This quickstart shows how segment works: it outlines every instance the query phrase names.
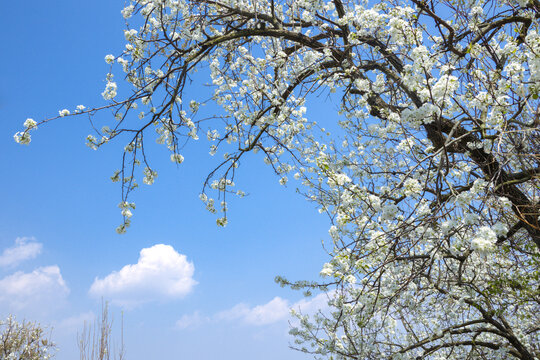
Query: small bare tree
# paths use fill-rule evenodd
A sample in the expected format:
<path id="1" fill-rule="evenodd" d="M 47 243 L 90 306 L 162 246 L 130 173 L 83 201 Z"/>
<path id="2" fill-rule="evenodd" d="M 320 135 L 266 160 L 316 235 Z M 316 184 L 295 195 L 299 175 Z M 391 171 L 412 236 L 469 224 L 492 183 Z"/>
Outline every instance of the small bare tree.
<path id="1" fill-rule="evenodd" d="M 108 303 L 102 303 L 101 318 L 95 321 L 94 325 L 85 323 L 82 333 L 78 335 L 78 343 L 80 354 L 80 360 L 125 360 L 125 353 L 123 337 L 123 312 L 121 319 L 121 327 L 120 344 L 117 349 L 111 339 L 113 319 L 109 318 Z"/>

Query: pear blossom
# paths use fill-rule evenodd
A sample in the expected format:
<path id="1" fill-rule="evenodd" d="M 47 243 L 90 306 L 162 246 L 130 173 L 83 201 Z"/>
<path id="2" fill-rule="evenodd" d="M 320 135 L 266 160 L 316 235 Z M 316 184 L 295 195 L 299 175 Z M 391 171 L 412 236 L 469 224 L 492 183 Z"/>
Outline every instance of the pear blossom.
<path id="1" fill-rule="evenodd" d="M 106 85 L 106 87 L 103 93 L 102 92 L 102 97 L 106 100 L 110 100 L 115 98 L 117 94 L 117 85 L 116 83 L 112 81 L 108 81 Z"/>
<path id="2" fill-rule="evenodd" d="M 327 263 L 325 263 L 322 270 L 321 269 L 320 275 L 324 277 L 327 277 L 332 275 L 333 273 L 333 267 L 331 264 Z"/>
<path id="3" fill-rule="evenodd" d="M 404 185 L 404 192 L 406 196 L 418 195 L 422 192 L 423 188 L 419 181 L 413 178 L 409 178 L 405 180 Z"/>
<path id="4" fill-rule="evenodd" d="M 151 169 L 148 167 L 147 166 L 144 170 L 144 174 L 143 183 L 147 185 L 151 185 L 154 183 L 156 176 L 157 178 L 157 173 L 156 171 Z"/>
<path id="5" fill-rule="evenodd" d="M 132 217 L 132 212 L 128 209 L 123 209 L 121 213 L 123 214 L 121 215 L 128 218 Z"/>
<path id="6" fill-rule="evenodd" d="M 393 220 L 400 209 L 394 204 L 385 204 L 382 209 L 380 219 L 381 217 L 381 221 L 389 220 Z"/>
<path id="7" fill-rule="evenodd" d="M 495 232 L 490 228 L 485 226 L 479 228 L 477 234 L 471 241 L 471 245 L 473 249 L 482 253 L 486 253 L 494 249 L 497 240 L 497 236 Z"/>
<path id="8" fill-rule="evenodd" d="M 125 20 L 131 17 L 134 10 L 134 6 L 132 5 L 128 5 L 130 6 L 126 6 L 121 12 L 121 13 Z"/>
<path id="9" fill-rule="evenodd" d="M 184 161 L 184 157 L 180 154 L 171 154 L 170 158 L 172 162 L 174 162 L 178 164 L 180 164 Z"/>
<path id="10" fill-rule="evenodd" d="M 23 125 L 26 129 L 35 129 L 37 126 L 37 122 L 30 118 L 26 119 Z"/>
<path id="11" fill-rule="evenodd" d="M 507 225 L 501 222 L 496 222 L 491 228 L 495 233 L 498 236 L 506 236 L 509 230 L 507 226 Z"/>
<path id="12" fill-rule="evenodd" d="M 14 139 L 17 143 L 25 145 L 29 145 L 29 144 L 31 141 L 31 137 L 29 133 L 25 132 L 18 132 L 14 135 Z"/>

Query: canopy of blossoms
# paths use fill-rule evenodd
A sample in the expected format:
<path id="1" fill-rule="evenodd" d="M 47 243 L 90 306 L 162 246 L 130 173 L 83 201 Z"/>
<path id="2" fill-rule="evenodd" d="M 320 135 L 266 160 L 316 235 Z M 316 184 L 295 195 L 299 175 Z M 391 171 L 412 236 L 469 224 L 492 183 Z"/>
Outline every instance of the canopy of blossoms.
<path id="1" fill-rule="evenodd" d="M 32 131 L 46 122 L 65 116 L 93 115 L 99 110 L 112 109 L 113 115 L 108 124 L 92 122 L 95 132 L 86 141 L 94 150 L 113 140 L 125 142 L 121 168 L 111 176 L 123 186 L 121 209 L 124 220 L 117 232 L 125 232 L 135 205 L 128 201 L 140 175 L 144 184 L 152 184 L 158 175 L 145 154 L 145 144 L 156 141 L 169 149 L 171 162 L 182 164 L 184 147 L 201 136 L 208 137 L 210 154 L 222 158 L 204 184 L 201 198 L 210 211 L 218 213 L 218 225 L 226 225 L 227 197 L 244 194 L 235 188 L 234 177 L 244 156 L 257 152 L 274 170 L 282 184 L 296 178 L 298 189 L 332 220 L 333 251 L 321 274 L 327 282 L 318 283 L 278 281 L 299 288 L 328 292 L 328 307 L 312 317 L 295 312 L 300 321 L 291 331 L 298 349 L 331 359 L 532 359 L 540 357 L 540 234 L 539 211 L 540 141 L 540 36 L 539 32 L 540 2 L 536 0 L 482 1 L 456 0 L 367 1 L 359 0 L 135 0 L 121 12 L 127 23 L 125 50 L 104 58 L 112 66 L 102 96 L 109 104 L 100 108 L 61 110 L 58 116 L 38 122 L 28 118 L 14 140 L 28 145 Z M 333 117 L 317 122 L 308 116 L 307 109 L 328 97 L 338 109 Z M 193 98 L 189 89 L 208 85 L 205 98 Z M 220 110 L 205 115 L 205 105 L 218 105 Z M 125 79 L 118 84 L 112 72 Z"/>

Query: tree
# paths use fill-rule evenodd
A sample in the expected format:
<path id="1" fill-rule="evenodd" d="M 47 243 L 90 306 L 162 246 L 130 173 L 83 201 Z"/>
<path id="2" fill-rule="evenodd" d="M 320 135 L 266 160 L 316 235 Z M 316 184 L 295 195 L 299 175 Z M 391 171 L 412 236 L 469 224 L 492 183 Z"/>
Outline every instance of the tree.
<path id="1" fill-rule="evenodd" d="M 77 336 L 80 355 L 80 360 L 125 360 L 125 349 L 123 339 L 123 313 L 121 323 L 121 336 L 119 344 L 113 344 L 112 336 L 113 319 L 109 317 L 108 302 L 102 303 L 100 320 L 96 319 L 93 325 L 85 323 L 81 334 Z"/>
<path id="2" fill-rule="evenodd" d="M 10 316 L 0 322 L 0 359 L 11 360 L 46 360 L 53 357 L 52 351 L 56 346 L 45 336 L 43 328 L 39 324 L 26 322 L 18 323 L 14 317 Z"/>
<path id="3" fill-rule="evenodd" d="M 126 142 L 121 168 L 111 178 L 121 183 L 123 224 L 117 232 L 125 232 L 134 205 L 127 200 L 136 186 L 136 169 L 143 165 L 143 182 L 150 185 L 158 174 L 145 155 L 145 144 L 154 128 L 158 142 L 168 146 L 173 163 L 182 163 L 182 149 L 204 131 L 211 142 L 210 153 L 223 155 L 223 160 L 205 181 L 201 197 L 210 211 L 222 213 L 217 224 L 226 225 L 227 197 L 237 193 L 233 179 L 244 155 L 260 152 L 285 185 L 292 173 L 301 183 L 298 189 L 331 218 L 332 258 L 323 268 L 324 283 L 279 281 L 296 287 L 328 291 L 330 309 L 310 318 L 299 313 L 301 326 L 291 329 L 300 350 L 336 359 L 507 358 L 531 359 L 540 357 L 539 210 L 540 124 L 540 38 L 539 32 L 540 2 L 536 0 L 476 1 L 457 0 L 431 1 L 255 0 L 139 0 L 125 7 L 121 13 L 132 25 L 125 31 L 126 47 L 119 56 L 106 55 L 107 63 L 120 65 L 133 90 L 131 95 L 116 101 L 118 88 L 111 70 L 103 96 L 109 105 L 97 109 L 60 110 L 59 116 L 38 122 L 28 118 L 24 130 L 15 135 L 15 140 L 28 145 L 33 128 L 60 117 L 83 114 L 92 117 L 98 110 L 111 109 L 115 120 L 87 137 L 88 146 L 95 149 L 118 138 Z M 324 97 L 339 104 L 336 117 L 319 124 L 305 116 L 307 108 Z M 189 88 L 211 81 L 207 98 L 191 99 Z M 205 116 L 204 104 L 219 104 L 221 111 Z M 207 193 L 208 187 L 216 191 L 219 205 Z"/>

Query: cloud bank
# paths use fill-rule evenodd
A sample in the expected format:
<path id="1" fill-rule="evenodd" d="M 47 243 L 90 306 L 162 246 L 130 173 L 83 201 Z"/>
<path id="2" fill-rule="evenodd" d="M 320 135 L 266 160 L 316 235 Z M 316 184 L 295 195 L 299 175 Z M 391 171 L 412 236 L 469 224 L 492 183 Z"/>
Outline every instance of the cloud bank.
<path id="1" fill-rule="evenodd" d="M 198 311 L 193 312 L 195 313 L 183 315 L 176 323 L 175 326 L 178 329 L 184 329 L 197 327 L 206 323 L 210 322 L 212 320 L 208 317 L 203 315 Z"/>
<path id="2" fill-rule="evenodd" d="M 291 324 L 297 324 L 297 319 L 292 317 L 290 311 L 292 309 L 299 313 L 306 315 L 313 315 L 318 312 L 328 313 L 329 309 L 328 302 L 329 297 L 333 297 L 333 290 L 327 294 L 323 293 L 319 294 L 311 298 L 305 298 L 293 303 L 288 300 L 277 296 L 265 304 L 250 306 L 244 303 L 238 304 L 229 309 L 219 312 L 212 316 L 207 316 L 203 315 L 198 311 L 188 315 L 183 315 L 176 323 L 176 328 L 180 330 L 197 327 L 207 323 L 230 322 L 239 322 L 248 326 L 264 326 L 279 323 L 288 324 L 288 320 Z"/>
<path id="3" fill-rule="evenodd" d="M 186 256 L 175 251 L 171 245 L 158 244 L 148 248 L 142 249 L 137 263 L 124 266 L 121 270 L 113 272 L 102 279 L 96 278 L 90 288 L 89 293 L 94 296 L 110 299 L 112 303 L 127 307 L 133 307 L 147 302 L 182 298 L 192 291 L 197 282 L 193 279 L 194 269 L 193 263 L 187 261 Z"/>
<path id="4" fill-rule="evenodd" d="M 42 249 L 42 243 L 36 242 L 34 238 L 20 237 L 15 240 L 15 245 L 9 248 L 5 249 L 0 256 L 0 267 L 14 267 L 26 260 L 35 258 L 41 253 Z"/>
<path id="5" fill-rule="evenodd" d="M 280 297 L 274 297 L 272 300 L 265 304 L 252 307 L 242 303 L 237 305 L 230 309 L 219 313 L 215 316 L 219 320 L 228 320 L 226 321 L 240 320 L 249 325 L 253 325 L 257 326 L 266 325 L 278 322 L 285 319 L 289 316 L 289 310 L 290 306 L 288 301 Z"/>
<path id="6" fill-rule="evenodd" d="M 56 327 L 70 332 L 74 333 L 81 330 L 86 326 L 93 325 L 96 319 L 96 315 L 91 311 L 81 313 L 77 315 L 65 318 L 57 322 Z"/>
<path id="7" fill-rule="evenodd" d="M 20 271 L 0 279 L 0 303 L 12 310 L 30 309 L 36 307 L 44 308 L 57 305 L 68 296 L 70 291 L 61 275 L 59 267 L 56 265 L 51 266 L 41 267 L 29 273 L 25 273 Z"/>

